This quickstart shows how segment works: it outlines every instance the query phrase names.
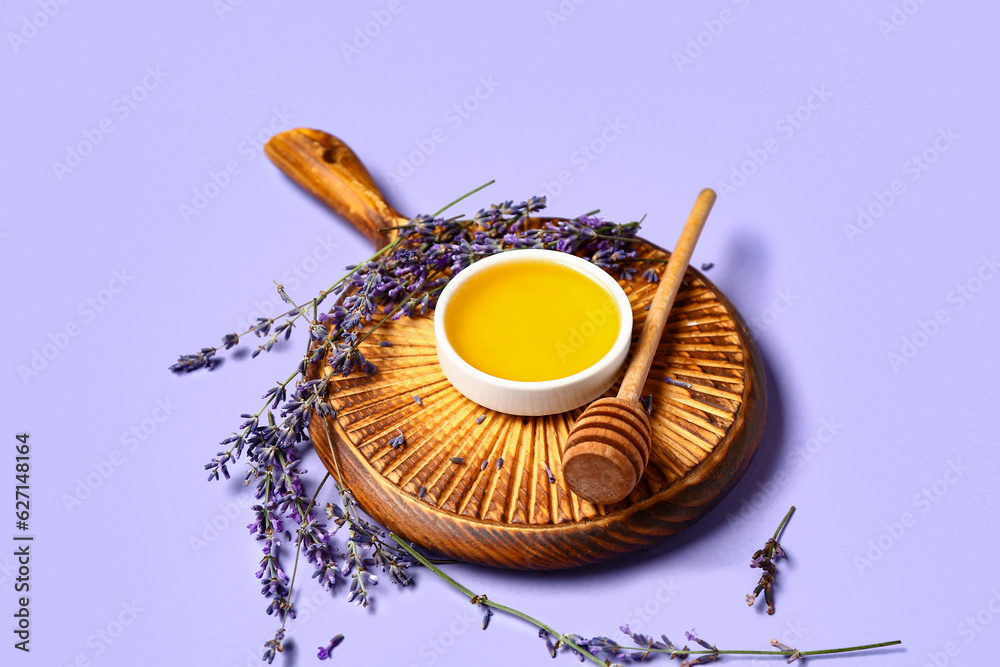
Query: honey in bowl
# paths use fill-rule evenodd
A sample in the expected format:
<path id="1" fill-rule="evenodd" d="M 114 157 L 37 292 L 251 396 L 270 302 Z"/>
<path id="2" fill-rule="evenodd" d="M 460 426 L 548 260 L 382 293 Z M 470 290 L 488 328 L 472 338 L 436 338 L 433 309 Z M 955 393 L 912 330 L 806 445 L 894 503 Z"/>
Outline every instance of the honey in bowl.
<path id="1" fill-rule="evenodd" d="M 563 263 L 526 258 L 488 267 L 475 274 L 457 288 L 451 297 L 444 320 L 444 326 L 449 342 L 457 354 L 471 366 L 491 376 L 514 381 L 535 382 L 565 378 L 590 368 L 611 351 L 621 328 L 621 319 L 615 301 L 607 289 L 585 273 Z"/>

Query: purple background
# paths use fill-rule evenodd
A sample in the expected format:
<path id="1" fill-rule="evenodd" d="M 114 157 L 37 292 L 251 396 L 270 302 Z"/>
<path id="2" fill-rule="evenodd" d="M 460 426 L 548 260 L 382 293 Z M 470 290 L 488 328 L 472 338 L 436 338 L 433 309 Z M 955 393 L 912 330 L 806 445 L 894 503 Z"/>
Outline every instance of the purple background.
<path id="1" fill-rule="evenodd" d="M 804 650 L 902 638 L 905 648 L 835 660 L 838 665 L 986 664 L 995 661 L 1000 625 L 1000 573 L 996 572 L 997 405 L 996 392 L 1000 233 L 987 197 L 997 175 L 996 8 L 987 4 L 848 0 L 819 8 L 746 0 L 695 4 L 578 2 L 436 3 L 273 4 L 260 2 L 91 3 L 18 0 L 3 3 L 0 256 L 5 322 L 2 392 L 6 445 L 0 458 L 5 542 L 13 531 L 14 433 L 31 432 L 33 652 L 13 650 L 14 564 L 9 547 L 0 548 L 0 613 L 5 665 L 253 665 L 276 626 L 253 578 L 259 551 L 243 527 L 251 518 L 241 484 L 206 484 L 201 466 L 270 384 L 296 364 L 302 342 L 253 361 L 227 361 L 219 371 L 175 378 L 165 367 L 272 305 L 273 278 L 299 299 L 309 298 L 370 251 L 367 243 L 281 175 L 260 152 L 258 138 L 299 125 L 332 131 L 354 147 L 402 213 L 428 212 L 493 177 L 498 183 L 459 210 L 469 213 L 492 201 L 548 193 L 551 213 L 571 216 L 596 208 L 615 221 L 647 216 L 645 236 L 670 246 L 699 188 L 715 186 L 722 195 L 695 255 L 755 329 L 769 372 L 768 428 L 761 451 L 733 493 L 694 528 L 645 555 L 568 573 L 524 574 L 466 566 L 449 568 L 469 587 L 575 633 L 619 637 L 618 625 L 679 639 L 690 627 L 724 648 L 765 649 L 773 636 Z M 348 636 L 334 656 L 340 664 L 435 665 L 550 663 L 532 628 L 500 616 L 484 634 L 468 602 L 426 572 L 413 590 L 378 587 L 374 611 L 327 599 L 307 580 L 290 633 L 296 646 L 274 664 L 314 665 L 315 649 L 339 631 Z M 775 617 L 743 602 L 758 576 L 746 563 L 792 503 L 799 507 L 782 540 L 792 558 L 782 565 Z M 199 194 L 213 196 L 197 214 L 184 216 Z M 733 659 L 733 664 L 784 664 L 775 660 Z"/>

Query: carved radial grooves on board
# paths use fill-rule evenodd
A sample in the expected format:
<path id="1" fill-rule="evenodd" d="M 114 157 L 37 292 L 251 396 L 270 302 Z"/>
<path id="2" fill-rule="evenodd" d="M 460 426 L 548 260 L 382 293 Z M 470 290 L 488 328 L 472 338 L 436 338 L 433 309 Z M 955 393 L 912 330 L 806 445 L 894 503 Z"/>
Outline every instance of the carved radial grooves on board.
<path id="1" fill-rule="evenodd" d="M 729 305 L 691 268 L 680 288 L 642 395 L 653 394 L 653 411 L 648 420 L 652 446 L 645 472 L 632 494 L 612 507 L 597 506 L 574 496 L 562 476 L 562 461 L 568 433 L 583 409 L 562 414 L 527 418 L 492 412 L 467 400 L 448 383 L 438 366 L 434 346 L 433 313 L 386 323 L 361 344 L 362 353 L 380 369 L 376 376 L 331 377 L 330 405 L 337 410 L 335 448 L 349 447 L 358 464 L 353 473 L 375 477 L 347 485 L 388 494 L 407 521 L 427 520 L 456 539 L 486 540 L 495 545 L 509 543 L 531 566 L 549 567 L 560 558 L 577 563 L 592 560 L 589 556 L 570 553 L 552 554 L 551 549 L 592 549 L 619 552 L 642 546 L 679 529 L 701 514 L 678 506 L 652 514 L 641 508 L 672 490 L 697 466 L 706 460 L 742 417 L 748 359 Z M 630 298 L 634 319 L 633 341 L 637 340 L 656 287 L 639 278 L 621 284 Z M 533 532 L 519 538 L 509 530 L 547 526 L 564 531 L 580 525 L 580 540 L 532 546 Z M 616 537 L 582 531 L 603 517 L 616 518 Z M 635 438 L 644 427 L 628 422 L 617 437 Z M 667 253 L 644 244 L 643 256 L 664 259 Z M 388 442 L 401 434 L 406 443 L 394 449 Z M 421 535 L 423 523 L 403 531 Z M 482 562 L 492 562 L 490 556 L 474 557 Z M 615 396 L 617 385 L 604 395 Z"/>

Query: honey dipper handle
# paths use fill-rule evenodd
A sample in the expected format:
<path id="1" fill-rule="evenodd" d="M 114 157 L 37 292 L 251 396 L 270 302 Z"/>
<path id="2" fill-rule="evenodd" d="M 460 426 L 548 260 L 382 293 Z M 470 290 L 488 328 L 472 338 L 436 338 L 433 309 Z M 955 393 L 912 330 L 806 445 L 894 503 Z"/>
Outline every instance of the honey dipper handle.
<path id="1" fill-rule="evenodd" d="M 276 134 L 265 145 L 265 152 L 274 164 L 293 180 L 346 220 L 369 239 L 379 250 L 395 238 L 396 230 L 380 231 L 385 228 L 405 223 L 409 220 L 397 213 L 385 200 L 369 173 L 355 153 L 337 137 L 318 130 L 299 128 Z"/>
<path id="2" fill-rule="evenodd" d="M 644 324 L 636 350 L 624 377 L 617 398 L 633 402 L 639 399 L 672 306 L 681 284 L 698 239 L 716 199 L 716 192 L 707 188 L 701 191 L 698 196 L 662 276 Z"/>

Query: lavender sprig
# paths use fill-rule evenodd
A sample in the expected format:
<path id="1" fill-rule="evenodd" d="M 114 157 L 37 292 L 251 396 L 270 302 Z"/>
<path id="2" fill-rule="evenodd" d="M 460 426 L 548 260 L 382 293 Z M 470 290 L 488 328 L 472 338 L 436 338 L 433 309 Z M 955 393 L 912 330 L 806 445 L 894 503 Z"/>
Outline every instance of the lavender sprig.
<path id="1" fill-rule="evenodd" d="M 752 606 L 759 595 L 763 590 L 769 616 L 774 613 L 773 586 L 775 582 L 777 571 L 773 561 L 786 556 L 777 539 L 796 508 L 792 506 L 782 520 L 772 537 L 767 540 L 763 548 L 753 554 L 750 567 L 762 569 L 762 573 L 757 586 L 751 594 L 746 595 L 747 606 Z"/>
<path id="2" fill-rule="evenodd" d="M 868 650 L 901 644 L 900 640 L 832 649 L 802 651 L 771 642 L 778 650 L 723 650 L 699 638 L 694 629 L 686 633 L 687 639 L 700 645 L 702 649 L 677 648 L 663 634 L 660 641 L 630 631 L 627 625 L 619 628 L 636 642 L 638 646 L 622 646 L 607 637 L 586 638 L 570 633 L 560 633 L 547 624 L 525 613 L 491 600 L 485 595 L 475 593 L 444 572 L 403 539 L 390 531 L 389 536 L 416 561 L 464 595 L 474 604 L 506 613 L 519 618 L 535 626 L 551 657 L 555 657 L 560 649 L 564 649 L 576 655 L 580 661 L 588 660 L 603 667 L 621 667 L 622 662 L 646 661 L 658 654 L 685 659 L 680 665 L 690 666 L 714 661 L 723 655 L 756 655 L 782 657 L 792 660 L 813 655 L 825 655 Z M 621 662 L 611 663 L 609 658 L 600 658 L 603 654 Z M 484 618 L 483 629 L 488 626 L 488 618 Z"/>

